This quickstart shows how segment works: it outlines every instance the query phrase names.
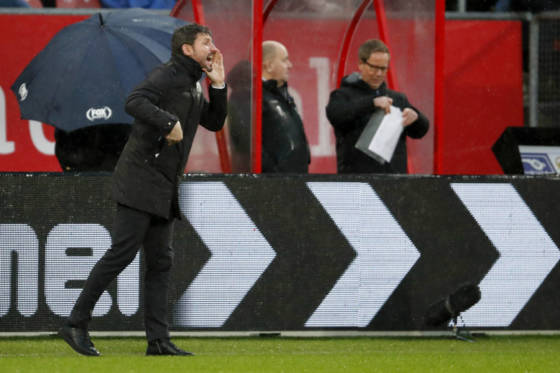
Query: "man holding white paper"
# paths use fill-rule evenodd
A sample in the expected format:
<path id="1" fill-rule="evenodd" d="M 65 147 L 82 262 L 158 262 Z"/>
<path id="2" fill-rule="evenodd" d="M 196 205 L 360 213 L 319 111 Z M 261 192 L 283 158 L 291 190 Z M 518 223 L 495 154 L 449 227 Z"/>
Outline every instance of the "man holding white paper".
<path id="1" fill-rule="evenodd" d="M 391 90 L 386 87 L 385 79 L 389 66 L 390 54 L 386 45 L 381 40 L 371 39 L 361 45 L 358 52 L 359 60 L 358 67 L 359 71 L 344 77 L 339 88 L 332 92 L 326 110 L 328 118 L 335 130 L 337 153 L 337 165 L 338 173 L 407 173 L 406 137 L 418 139 L 425 135 L 429 127 L 429 121 L 421 112 L 410 104 L 406 96 L 402 93 Z M 384 135 L 377 139 L 383 142 L 375 144 L 373 133 L 368 145 L 369 150 L 375 149 L 374 155 L 359 149 L 356 145 L 367 126 L 370 131 L 372 125 L 376 126 L 376 136 Z M 398 117 L 403 131 L 394 128 L 394 116 L 391 116 L 392 130 L 388 132 L 383 128 L 383 114 L 391 114 L 391 107 L 398 108 L 401 112 L 402 120 Z M 375 123 L 376 117 L 380 118 L 379 123 Z M 383 154 L 378 153 L 378 149 L 382 150 Z M 395 140 L 392 136 L 398 136 Z M 390 145 L 394 141 L 396 145 Z"/>

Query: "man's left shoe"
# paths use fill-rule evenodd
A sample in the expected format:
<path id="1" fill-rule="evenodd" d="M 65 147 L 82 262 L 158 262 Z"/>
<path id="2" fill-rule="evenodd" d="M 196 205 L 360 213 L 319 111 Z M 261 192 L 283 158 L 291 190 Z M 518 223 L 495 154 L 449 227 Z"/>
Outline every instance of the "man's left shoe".
<path id="1" fill-rule="evenodd" d="M 58 333 L 68 344 L 72 348 L 77 352 L 83 355 L 90 356 L 100 356 L 100 354 L 91 341 L 88 331 L 85 329 L 74 327 L 68 325 L 64 325 L 59 329 Z"/>
<path id="2" fill-rule="evenodd" d="M 151 356 L 171 355 L 172 356 L 192 356 L 193 354 L 189 352 L 183 350 L 174 345 L 170 340 L 161 340 L 157 339 L 159 340 L 150 341 L 146 351 L 146 355 Z"/>

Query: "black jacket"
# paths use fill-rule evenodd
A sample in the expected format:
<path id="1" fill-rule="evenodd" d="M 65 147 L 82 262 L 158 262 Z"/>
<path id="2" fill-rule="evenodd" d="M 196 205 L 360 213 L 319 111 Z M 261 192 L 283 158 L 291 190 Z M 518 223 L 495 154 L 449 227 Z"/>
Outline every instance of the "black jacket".
<path id="1" fill-rule="evenodd" d="M 286 83 L 281 87 L 277 87 L 277 81 L 273 80 L 263 81 L 262 120 L 262 172 L 307 173 L 310 160 L 309 148 L 302 121 L 297 111 L 293 98 L 289 95 Z"/>
<path id="2" fill-rule="evenodd" d="M 388 89 L 384 82 L 378 89 L 374 90 L 362 79 L 357 72 L 343 78 L 340 88 L 332 92 L 326 110 L 327 116 L 335 131 L 337 155 L 337 168 L 339 173 L 407 173 L 406 136 L 413 138 L 422 138 L 429 129 L 429 121 L 420 111 L 411 105 L 404 94 Z M 380 109 L 373 106 L 373 99 L 379 96 L 387 96 L 393 99 L 393 105 L 401 109 L 408 107 L 414 109 L 418 114 L 418 119 L 413 123 L 405 128 L 400 138 L 391 162 L 382 164 L 355 148 L 356 143 L 373 112 Z"/>
<path id="3" fill-rule="evenodd" d="M 199 81 L 202 76 L 202 69 L 197 62 L 186 56 L 173 55 L 170 61 L 155 68 L 142 83 L 135 88 L 129 96 L 126 103 L 126 112 L 135 118 L 131 134 L 118 162 L 113 175 L 113 197 L 118 203 L 165 218 L 180 217 L 177 201 L 178 178 L 183 174 L 194 137 L 199 123 L 209 130 L 216 131 L 222 128 L 227 112 L 227 89 L 209 88 L 210 103 L 204 99 Z M 178 120 L 182 124 L 183 140 L 175 145 L 169 146 L 165 138 Z"/>

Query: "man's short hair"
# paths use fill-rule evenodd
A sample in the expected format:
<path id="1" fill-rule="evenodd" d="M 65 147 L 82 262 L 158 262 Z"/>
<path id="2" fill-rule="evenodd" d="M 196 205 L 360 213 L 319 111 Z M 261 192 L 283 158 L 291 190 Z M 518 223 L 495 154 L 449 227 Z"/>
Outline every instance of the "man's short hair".
<path id="1" fill-rule="evenodd" d="M 182 45 L 184 44 L 193 45 L 196 38 L 198 34 L 207 34 L 212 36 L 211 32 L 209 28 L 195 23 L 191 23 L 184 26 L 177 28 L 174 32 L 172 36 L 171 47 L 173 55 L 174 54 L 182 55 Z"/>
<path id="2" fill-rule="evenodd" d="M 358 54 L 359 59 L 363 62 L 365 62 L 368 60 L 372 53 L 379 52 L 390 54 L 388 47 L 380 40 L 376 39 L 370 39 L 366 41 L 359 47 Z"/>

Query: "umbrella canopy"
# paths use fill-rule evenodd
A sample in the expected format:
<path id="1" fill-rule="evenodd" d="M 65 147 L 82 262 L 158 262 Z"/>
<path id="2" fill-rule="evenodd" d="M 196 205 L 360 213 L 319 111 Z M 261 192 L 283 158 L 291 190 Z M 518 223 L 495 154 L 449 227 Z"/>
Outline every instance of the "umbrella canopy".
<path id="1" fill-rule="evenodd" d="M 125 101 L 132 88 L 143 80 L 148 72 L 158 64 L 168 60 L 171 55 L 171 35 L 176 28 L 187 23 L 172 17 L 160 15 L 143 9 L 127 9 L 103 13 L 98 13 L 83 21 L 67 26 L 55 35 L 43 50 L 32 60 L 15 81 L 11 88 L 18 98 L 22 118 L 40 121 L 64 130 L 69 131 L 97 124 L 118 123 L 132 123 L 132 118 L 124 112 Z"/>

